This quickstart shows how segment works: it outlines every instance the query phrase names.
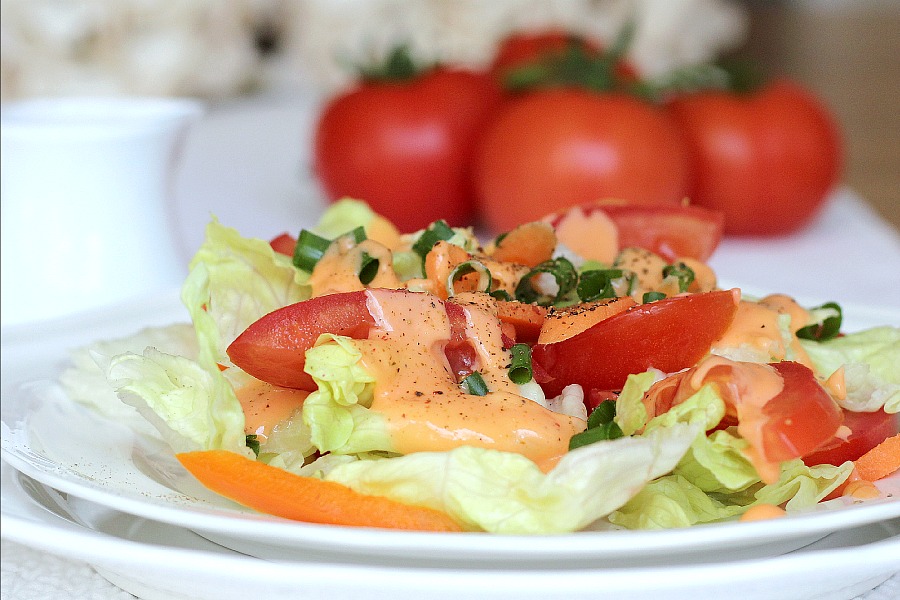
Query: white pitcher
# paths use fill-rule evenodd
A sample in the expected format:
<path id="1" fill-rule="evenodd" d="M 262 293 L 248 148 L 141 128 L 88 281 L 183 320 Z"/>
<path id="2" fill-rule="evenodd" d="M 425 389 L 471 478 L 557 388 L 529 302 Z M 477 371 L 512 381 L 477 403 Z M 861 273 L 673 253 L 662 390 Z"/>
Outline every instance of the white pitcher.
<path id="1" fill-rule="evenodd" d="M 188 126 L 203 114 L 203 103 L 187 99 L 112 97 L 108 98 L 62 98 L 31 100 L 2 105 L 2 116 L 2 214 L 0 220 L 2 227 L 2 298 L 0 304 L 3 326 L 47 319 L 126 300 L 177 286 L 187 273 L 186 259 L 179 251 L 170 209 L 171 182 Z"/>

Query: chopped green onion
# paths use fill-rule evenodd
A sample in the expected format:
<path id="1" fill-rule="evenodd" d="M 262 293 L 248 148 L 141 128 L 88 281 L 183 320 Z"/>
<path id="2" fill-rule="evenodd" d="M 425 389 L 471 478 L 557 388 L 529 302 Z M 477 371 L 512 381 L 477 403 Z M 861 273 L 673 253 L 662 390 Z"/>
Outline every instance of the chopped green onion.
<path id="1" fill-rule="evenodd" d="M 808 325 L 797 330 L 796 334 L 798 338 L 818 341 L 826 341 L 832 339 L 837 336 L 840 332 L 842 324 L 842 308 L 836 303 L 830 302 L 809 310 L 814 318 L 820 318 L 819 322 Z"/>
<path id="2" fill-rule="evenodd" d="M 482 376 L 479 372 L 475 371 L 464 378 L 461 383 L 466 392 L 473 395 L 484 396 L 488 393 L 488 388 Z"/>
<path id="3" fill-rule="evenodd" d="M 332 241 L 304 229 L 300 232 L 293 256 L 293 263 L 296 268 L 309 272 L 312 272 L 315 266 L 327 250 Z"/>
<path id="4" fill-rule="evenodd" d="M 588 419 L 588 428 L 592 428 L 604 424 L 612 422 L 616 414 L 616 404 L 615 400 L 605 400 L 598 405 L 591 413 Z"/>
<path id="5" fill-rule="evenodd" d="M 479 275 L 479 280 L 477 286 L 478 291 L 488 292 L 492 284 L 492 276 L 488 268 L 482 262 L 475 260 L 470 260 L 459 264 L 448 274 L 446 285 L 448 293 L 451 297 L 455 295 L 454 288 L 457 281 L 464 276 L 470 273 L 477 272 Z"/>
<path id="6" fill-rule="evenodd" d="M 646 303 L 652 302 L 663 299 L 667 296 L 664 293 L 655 291 L 651 291 L 643 294 L 642 298 L 642 302 Z"/>
<path id="7" fill-rule="evenodd" d="M 586 430 L 570 438 L 569 446 L 570 450 L 600 441 L 616 439 L 624 436 L 622 430 L 614 420 L 616 413 L 616 402 L 612 400 L 605 400 L 594 409 L 588 417 Z"/>
<path id="8" fill-rule="evenodd" d="M 367 285 L 373 281 L 377 274 L 380 267 L 380 261 L 377 259 L 364 252 L 362 256 L 361 265 L 359 273 L 359 280 L 363 285 Z"/>
<path id="9" fill-rule="evenodd" d="M 509 370 L 509 379 L 516 384 L 524 384 L 531 380 L 533 375 L 532 370 L 531 349 L 527 344 L 519 343 L 512 346 L 511 350 L 512 358 Z"/>
<path id="10" fill-rule="evenodd" d="M 300 232 L 293 256 L 293 263 L 295 267 L 304 271 L 312 272 L 315 266 L 325 253 L 333 241 L 318 235 L 305 229 Z M 339 237 L 352 236 L 354 243 L 358 244 L 366 239 L 365 229 L 362 227 L 358 227 Z"/>
<path id="11" fill-rule="evenodd" d="M 498 300 L 507 301 L 512 301 L 513 299 L 511 295 L 505 290 L 498 289 L 490 292 L 489 293 L 490 296 Z"/>
<path id="12" fill-rule="evenodd" d="M 623 433 L 620 427 L 614 422 L 609 422 L 594 428 L 588 429 L 571 437 L 569 444 L 569 450 L 571 450 L 600 441 L 611 440 L 623 437 Z"/>
<path id="13" fill-rule="evenodd" d="M 671 275 L 677 277 L 679 288 L 679 292 L 685 292 L 696 277 L 693 270 L 683 263 L 679 262 L 674 264 L 668 265 L 663 268 L 663 277 L 667 277 Z"/>
<path id="14" fill-rule="evenodd" d="M 412 249 L 424 260 L 427 255 L 437 242 L 450 239 L 456 234 L 448 225 L 444 220 L 437 220 L 430 224 L 423 232 L 417 241 L 413 244 Z"/>
<path id="15" fill-rule="evenodd" d="M 617 295 L 613 285 L 613 280 L 623 277 L 626 274 L 620 269 L 595 269 L 582 272 L 576 290 L 578 295 L 582 302 L 588 302 L 606 298 L 613 298 Z"/>
<path id="16" fill-rule="evenodd" d="M 245 443 L 247 447 L 251 449 L 258 458 L 260 451 L 260 443 L 256 434 L 247 434 Z"/>
<path id="17" fill-rule="evenodd" d="M 548 305 L 561 300 L 576 287 L 578 276 L 574 265 L 567 259 L 562 257 L 540 263 L 520 279 L 516 288 L 515 295 L 516 299 L 525 303 L 536 303 L 542 305 Z M 532 279 L 543 273 L 547 273 L 553 276 L 558 286 L 558 292 L 553 296 L 542 294 L 533 288 Z"/>

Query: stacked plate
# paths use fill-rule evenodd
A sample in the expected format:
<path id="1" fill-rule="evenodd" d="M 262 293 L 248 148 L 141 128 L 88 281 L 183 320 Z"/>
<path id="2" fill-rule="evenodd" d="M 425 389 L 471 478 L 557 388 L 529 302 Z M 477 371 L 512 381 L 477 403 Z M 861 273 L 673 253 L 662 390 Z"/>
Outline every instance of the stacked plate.
<path id="1" fill-rule="evenodd" d="M 546 536 L 417 533 L 309 525 L 259 515 L 217 497 L 194 482 L 161 444 L 73 402 L 55 381 L 71 349 L 98 338 L 127 334 L 146 326 L 185 320 L 175 293 L 65 321 L 3 331 L 2 450 L 2 537 L 55 554 L 85 561 L 118 586 L 142 598 L 242 599 L 250 595 L 272 598 L 516 598 L 651 598 L 736 597 L 748 599 L 852 598 L 881 584 L 900 570 L 900 474 L 880 483 L 888 498 L 856 502 L 842 498 L 782 519 L 746 523 L 734 522 L 663 531 L 605 530 Z M 858 325 L 864 326 L 865 314 L 856 314 Z"/>

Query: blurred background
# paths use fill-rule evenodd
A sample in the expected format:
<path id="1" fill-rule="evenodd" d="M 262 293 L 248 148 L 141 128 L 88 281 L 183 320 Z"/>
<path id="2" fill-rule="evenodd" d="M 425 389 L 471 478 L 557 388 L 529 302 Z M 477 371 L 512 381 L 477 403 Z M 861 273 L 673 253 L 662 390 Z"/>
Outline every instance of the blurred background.
<path id="1" fill-rule="evenodd" d="M 897 93 L 900 88 L 900 71 L 895 67 L 900 53 L 900 3 L 895 0 L 505 0 L 494 2 L 468 0 L 185 0 L 0 0 L 2 39 L 0 81 L 3 101 L 41 95 L 108 94 L 184 95 L 222 102 L 257 94 L 289 94 L 298 89 L 327 96 L 351 82 L 351 66 L 386 51 L 397 39 L 407 39 L 416 55 L 476 66 L 489 62 L 497 42 L 510 30 L 560 26 L 610 41 L 628 19 L 637 14 L 641 24 L 628 56 L 645 75 L 727 54 L 754 59 L 768 72 L 788 74 L 816 92 L 837 116 L 844 133 L 847 155 L 844 181 L 900 229 L 900 169 L 897 164 L 900 127 Z"/>

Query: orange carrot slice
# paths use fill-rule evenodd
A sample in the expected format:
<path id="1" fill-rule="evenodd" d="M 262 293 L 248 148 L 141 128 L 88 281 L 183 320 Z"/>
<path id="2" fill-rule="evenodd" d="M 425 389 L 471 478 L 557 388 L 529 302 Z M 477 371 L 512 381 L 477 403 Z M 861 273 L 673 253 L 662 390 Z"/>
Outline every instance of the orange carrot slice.
<path id="1" fill-rule="evenodd" d="M 553 344 L 570 338 L 602 321 L 628 309 L 636 304 L 635 300 L 628 296 L 606 299 L 595 302 L 580 304 L 569 307 L 549 310 L 542 326 L 538 340 L 539 344 Z"/>
<path id="2" fill-rule="evenodd" d="M 460 526 L 444 513 L 433 509 L 405 504 L 382 497 L 360 494 L 341 484 L 297 475 L 222 449 L 182 453 L 175 455 L 183 466 L 207 488 L 240 504 L 260 512 L 294 520 L 321 524 L 426 531 L 461 531 Z"/>
<path id="3" fill-rule="evenodd" d="M 886 439 L 877 446 L 864 454 L 855 462 L 856 472 L 860 479 L 867 481 L 876 481 L 900 470 L 900 434 L 896 434 Z"/>
<path id="4" fill-rule="evenodd" d="M 435 283 L 435 294 L 444 299 L 450 295 L 446 285 L 447 279 L 456 267 L 470 259 L 471 255 L 461 247 L 445 241 L 439 241 L 432 248 L 425 257 L 425 277 Z M 475 286 L 465 284 L 477 283 L 478 277 L 475 273 L 462 277 L 457 291 L 473 291 Z"/>
<path id="5" fill-rule="evenodd" d="M 551 259 L 557 244 L 557 238 L 554 229 L 548 222 L 530 222 L 518 226 L 507 233 L 498 243 L 490 257 L 495 260 L 514 263 L 532 267 Z"/>
<path id="6" fill-rule="evenodd" d="M 501 323 L 513 326 L 516 334 L 516 342 L 536 342 L 538 338 L 547 314 L 547 308 L 537 305 L 518 302 L 497 300 L 497 315 Z"/>

